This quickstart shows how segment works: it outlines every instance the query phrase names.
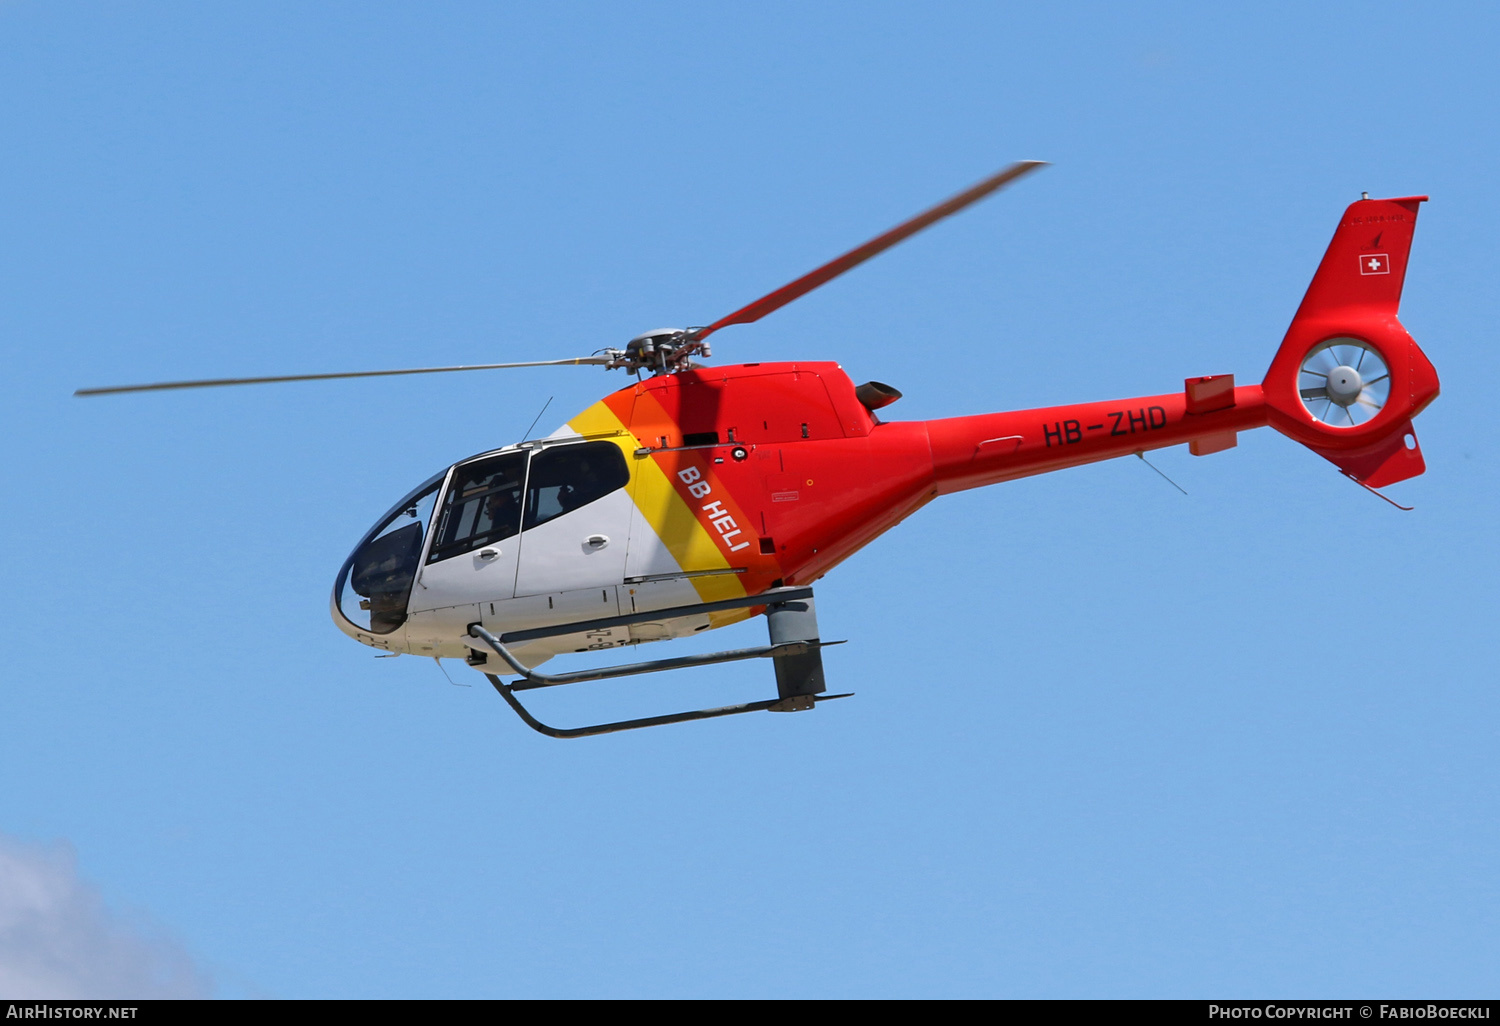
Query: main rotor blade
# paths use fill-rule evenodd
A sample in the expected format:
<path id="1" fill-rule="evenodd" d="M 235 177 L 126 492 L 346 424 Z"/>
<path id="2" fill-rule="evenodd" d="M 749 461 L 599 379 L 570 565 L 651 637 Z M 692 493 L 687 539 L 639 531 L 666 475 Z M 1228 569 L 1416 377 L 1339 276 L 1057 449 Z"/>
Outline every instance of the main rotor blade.
<path id="1" fill-rule="evenodd" d="M 698 341 L 725 326 L 754 322 L 938 221 L 959 211 L 1025 175 L 1047 164 L 1042 161 L 1019 161 L 943 202 L 716 322 L 694 331 L 690 337 Z"/>
<path id="2" fill-rule="evenodd" d="M 371 377 L 530 367 L 576 365 L 607 365 L 612 358 L 604 355 L 557 360 L 373 371 L 243 378 L 211 379 L 75 390 L 74 396 L 90 396 L 134 392 L 304 381 Z"/>

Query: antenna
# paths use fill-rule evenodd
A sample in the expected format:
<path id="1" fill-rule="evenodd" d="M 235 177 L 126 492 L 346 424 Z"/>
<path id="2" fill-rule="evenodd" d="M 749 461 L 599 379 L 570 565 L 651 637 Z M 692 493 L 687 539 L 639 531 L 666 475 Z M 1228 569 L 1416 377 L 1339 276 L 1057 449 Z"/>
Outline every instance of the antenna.
<path id="1" fill-rule="evenodd" d="M 467 684 L 461 685 L 457 684 L 448 674 L 445 667 L 443 667 L 439 657 L 434 656 L 434 661 L 444 676 L 452 686 L 471 687 L 472 685 Z"/>
<path id="2" fill-rule="evenodd" d="M 545 403 L 523 437 L 523 442 L 529 437 L 531 432 L 535 427 L 555 396 L 549 396 L 549 398 Z"/>
<path id="3" fill-rule="evenodd" d="M 1142 451 L 1138 451 L 1134 454 L 1144 463 L 1185 496 L 1189 495 L 1184 489 L 1153 464 L 1146 460 Z"/>

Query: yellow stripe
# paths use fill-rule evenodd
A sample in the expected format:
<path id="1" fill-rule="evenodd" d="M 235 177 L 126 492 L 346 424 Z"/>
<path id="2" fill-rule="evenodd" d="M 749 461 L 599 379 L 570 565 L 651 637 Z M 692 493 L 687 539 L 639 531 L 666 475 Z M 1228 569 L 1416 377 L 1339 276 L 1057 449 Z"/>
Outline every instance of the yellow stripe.
<path id="1" fill-rule="evenodd" d="M 569 421 L 569 427 L 580 435 L 600 435 L 623 431 L 614 439 L 621 447 L 632 470 L 632 498 L 647 524 L 653 529 L 681 568 L 686 571 L 727 569 L 730 565 L 720 546 L 671 483 L 665 471 L 651 458 L 635 459 L 633 453 L 639 443 L 609 407 L 599 401 Z M 723 574 L 689 579 L 703 602 L 744 596 L 746 592 L 737 574 Z M 735 610 L 710 615 L 711 626 L 717 627 L 749 618 L 749 610 Z"/>

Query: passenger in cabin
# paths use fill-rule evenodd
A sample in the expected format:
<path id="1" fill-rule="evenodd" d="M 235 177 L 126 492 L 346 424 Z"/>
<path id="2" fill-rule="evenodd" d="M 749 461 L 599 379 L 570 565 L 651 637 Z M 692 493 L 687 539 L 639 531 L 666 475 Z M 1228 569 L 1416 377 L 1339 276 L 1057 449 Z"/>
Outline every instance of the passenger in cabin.
<path id="1" fill-rule="evenodd" d="M 602 487 L 599 476 L 591 462 L 586 458 L 578 458 L 570 470 L 571 481 L 560 486 L 557 493 L 557 503 L 563 513 L 570 512 L 608 490 Z"/>

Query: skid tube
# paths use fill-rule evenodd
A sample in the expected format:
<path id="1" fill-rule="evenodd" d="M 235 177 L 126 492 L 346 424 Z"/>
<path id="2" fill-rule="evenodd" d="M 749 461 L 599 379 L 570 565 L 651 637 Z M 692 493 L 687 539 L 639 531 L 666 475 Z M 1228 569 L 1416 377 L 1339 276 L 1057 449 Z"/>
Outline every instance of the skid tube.
<path id="1" fill-rule="evenodd" d="M 773 645 L 612 666 L 553 675 L 538 673 L 518 661 L 505 642 L 514 642 L 734 608 L 766 606 L 769 611 L 810 608 L 811 588 L 779 588 L 753 596 L 513 632 L 497 637 L 478 623 L 470 624 L 468 635 L 482 642 L 524 679 L 507 684 L 494 674 L 485 673 L 494 688 L 529 727 L 551 738 L 575 738 L 756 711 L 800 711 L 812 708 L 819 701 L 850 696 L 783 692 L 777 699 L 565 729 L 553 727 L 534 718 L 513 692 L 642 674 L 664 670 L 716 664 L 755 658 L 773 658 L 781 667 L 785 662 L 840 642 L 822 642 L 816 638 L 783 640 Z M 821 690 L 821 669 L 817 686 Z"/>
<path id="2" fill-rule="evenodd" d="M 599 724 L 576 728 L 557 728 L 544 723 L 533 717 L 514 695 L 515 686 L 506 684 L 493 674 L 485 674 L 492 685 L 523 721 L 534 730 L 549 737 L 564 739 L 577 738 L 758 711 L 775 711 L 812 708 L 813 703 L 852 696 L 852 693 L 831 695 L 801 696 L 797 699 L 779 699 L 756 702 Z"/>

